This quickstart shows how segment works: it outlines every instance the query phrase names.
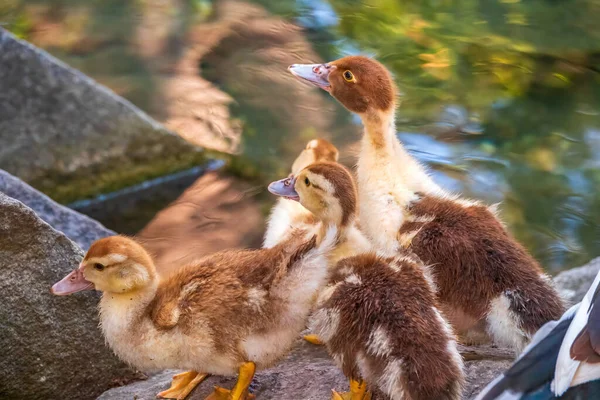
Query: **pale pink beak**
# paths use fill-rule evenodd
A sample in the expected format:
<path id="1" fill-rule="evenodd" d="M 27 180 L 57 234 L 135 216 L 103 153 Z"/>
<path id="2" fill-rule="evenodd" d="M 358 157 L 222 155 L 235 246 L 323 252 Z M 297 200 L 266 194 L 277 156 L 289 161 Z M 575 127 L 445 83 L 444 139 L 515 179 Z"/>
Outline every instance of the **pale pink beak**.
<path id="1" fill-rule="evenodd" d="M 86 280 L 83 274 L 82 264 L 79 268 L 73 271 L 66 276 L 61 280 L 52 286 L 51 291 L 54 295 L 63 296 L 82 291 L 87 290 L 94 290 L 94 284 Z"/>
<path id="2" fill-rule="evenodd" d="M 331 88 L 329 81 L 329 75 L 336 67 L 333 65 L 325 63 L 326 64 L 294 64 L 288 67 L 291 74 L 303 81 L 318 87 L 329 92 Z"/>
<path id="3" fill-rule="evenodd" d="M 290 177 L 273 182 L 268 186 L 268 190 L 273 194 L 292 200 L 298 201 L 301 199 L 295 189 L 295 178 L 291 176 Z"/>

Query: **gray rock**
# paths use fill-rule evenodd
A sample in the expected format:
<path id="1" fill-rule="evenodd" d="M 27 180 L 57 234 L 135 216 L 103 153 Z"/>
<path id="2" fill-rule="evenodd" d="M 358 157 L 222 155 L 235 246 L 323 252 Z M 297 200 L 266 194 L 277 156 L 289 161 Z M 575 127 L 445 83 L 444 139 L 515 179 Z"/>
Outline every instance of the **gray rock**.
<path id="1" fill-rule="evenodd" d="M 274 368 L 257 373 L 250 390 L 261 400 L 322 400 L 331 398 L 331 389 L 342 391 L 348 391 L 348 382 L 342 373 L 334 365 L 323 347 L 311 345 L 301 340 L 288 357 Z M 149 400 L 154 399 L 157 393 L 169 387 L 172 375 L 181 371 L 166 371 L 151 377 L 145 381 L 136 382 L 123 387 L 112 389 L 100 396 L 97 400 L 119 400 L 126 399 Z M 465 388 L 465 398 L 470 398 L 476 394 L 501 371 L 510 367 L 511 361 L 478 360 L 465 362 L 465 371 L 467 375 L 467 380 Z M 204 400 L 212 390 L 214 385 L 230 388 L 235 384 L 235 377 L 210 377 L 193 392 L 188 400 Z"/>
<path id="2" fill-rule="evenodd" d="M 91 399 L 120 382 L 133 376 L 132 372 L 112 354 L 104 344 L 104 340 L 98 326 L 98 294 L 92 292 L 84 293 L 75 296 L 57 297 L 50 294 L 50 286 L 76 267 L 84 254 L 77 245 L 36 216 L 33 210 L 18 201 L 0 193 L 0 289 L 2 305 L 0 309 L 0 347 L 3 355 L 0 359 L 0 398 L 11 399 Z"/>
<path id="3" fill-rule="evenodd" d="M 43 220 L 57 230 L 63 233 L 77 244 L 84 249 L 88 249 L 92 242 L 103 237 L 114 235 L 114 232 L 106 228 L 98 222 L 86 216 L 61 205 L 55 202 L 47 196 L 33 188 L 19 179 L 0 169 L 0 191 L 8 196 L 20 201 L 30 208 Z"/>
<path id="4" fill-rule="evenodd" d="M 345 377 L 333 364 L 323 347 L 311 345 L 301 340 L 287 358 L 271 369 L 258 372 L 251 386 L 251 391 L 261 400 L 322 400 L 331 398 L 331 389 L 342 391 L 348 391 L 348 383 Z M 173 374 L 181 371 L 165 371 L 145 381 L 138 382 L 119 388 L 112 389 L 100 396 L 97 400 L 118 400 L 127 399 L 148 400 L 155 399 L 157 393 L 168 388 Z M 198 387 L 190 396 L 188 400 L 202 400 L 211 393 L 215 384 L 230 389 L 235 383 L 235 377 L 219 377 L 215 376 L 209 378 Z"/>
<path id="5" fill-rule="evenodd" d="M 600 257 L 590 261 L 587 265 L 562 272 L 553 278 L 563 297 L 573 304 L 580 302 L 585 294 L 589 289 L 600 269 Z"/>
<path id="6" fill-rule="evenodd" d="M 104 87 L 41 50 L 0 28 L 0 168 L 26 181 L 62 203 L 107 192 L 203 162 L 203 152 L 166 129 L 133 105 Z"/>
<path id="7" fill-rule="evenodd" d="M 466 384 L 463 393 L 463 399 L 471 399 L 481 392 L 485 386 L 494 379 L 501 373 L 507 369 L 512 365 L 512 361 L 506 360 L 479 360 L 475 361 L 470 361 L 465 363 L 465 368 Z"/>

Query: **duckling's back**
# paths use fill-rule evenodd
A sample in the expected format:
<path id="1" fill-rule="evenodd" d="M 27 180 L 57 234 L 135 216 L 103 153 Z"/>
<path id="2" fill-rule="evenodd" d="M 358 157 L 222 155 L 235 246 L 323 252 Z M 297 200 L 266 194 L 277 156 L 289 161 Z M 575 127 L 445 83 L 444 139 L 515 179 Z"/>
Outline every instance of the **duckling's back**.
<path id="1" fill-rule="evenodd" d="M 408 255 L 387 259 L 368 254 L 351 257 L 340 261 L 328 286 L 320 295 L 316 311 L 311 322 L 311 328 L 327 346 L 330 353 L 338 365 L 350 379 L 366 381 L 369 389 L 389 399 L 421 399 L 425 400 L 444 399 L 459 399 L 463 382 L 462 361 L 451 329 L 437 309 L 432 285 L 426 278 L 424 267 L 419 260 Z"/>

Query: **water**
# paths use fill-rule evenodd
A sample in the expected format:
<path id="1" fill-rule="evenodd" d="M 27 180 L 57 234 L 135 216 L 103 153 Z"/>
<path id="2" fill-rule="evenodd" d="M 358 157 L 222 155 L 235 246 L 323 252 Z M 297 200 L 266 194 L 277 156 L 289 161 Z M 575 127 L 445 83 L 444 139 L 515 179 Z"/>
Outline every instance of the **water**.
<path id="1" fill-rule="evenodd" d="M 391 69 L 402 93 L 397 125 L 400 138 L 415 156 L 430 166 L 437 181 L 445 188 L 492 203 L 501 202 L 501 214 L 513 233 L 551 272 L 577 266 L 600 254 L 600 24 L 600 0 L 401 1 L 397 0 L 278 0 L 256 0 L 250 3 L 264 6 L 271 13 L 305 27 L 299 34 L 324 60 L 357 53 L 375 56 Z M 202 75 L 237 100 L 229 108 L 243 125 L 243 157 L 265 180 L 285 173 L 293 157 L 307 139 L 326 133 L 343 151 L 360 137 L 356 121 L 323 92 L 299 98 L 290 95 L 291 85 L 267 85 L 256 70 L 273 66 L 283 52 L 297 49 L 276 43 L 289 32 L 277 32 L 272 37 L 228 38 L 201 58 Z M 11 0 L 9 7 L 0 6 L 0 18 L 7 27 L 96 78 L 160 119 L 160 110 L 150 101 L 152 93 L 160 91 L 156 72 L 149 66 L 174 57 L 175 51 L 144 55 L 128 44 L 144 11 L 153 1 L 138 2 L 54 0 L 30 2 Z M 216 2 L 196 1 L 165 1 L 176 23 L 169 37 L 171 48 L 180 49 L 188 31 L 201 24 L 219 21 Z M 55 28 L 66 37 L 59 43 L 44 41 L 37 26 Z M 102 37 L 101 46 L 93 44 L 95 37 Z M 75 35 L 91 40 L 77 42 Z"/>

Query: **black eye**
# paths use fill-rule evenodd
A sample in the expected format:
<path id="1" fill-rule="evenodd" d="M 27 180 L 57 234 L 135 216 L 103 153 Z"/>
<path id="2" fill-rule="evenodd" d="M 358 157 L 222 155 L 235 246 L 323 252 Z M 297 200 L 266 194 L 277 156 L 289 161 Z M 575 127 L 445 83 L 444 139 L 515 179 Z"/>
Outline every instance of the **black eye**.
<path id="1" fill-rule="evenodd" d="M 306 185 L 306 186 L 310 186 L 310 182 L 308 178 L 306 177 L 304 181 Z"/>
<path id="2" fill-rule="evenodd" d="M 344 79 L 349 82 L 354 82 L 355 80 L 353 75 L 351 71 L 347 70 L 343 73 L 343 75 Z"/>
<path id="3" fill-rule="evenodd" d="M 95 263 L 94 266 L 95 269 L 99 271 L 101 271 L 105 269 L 105 266 L 104 265 L 99 263 Z"/>

